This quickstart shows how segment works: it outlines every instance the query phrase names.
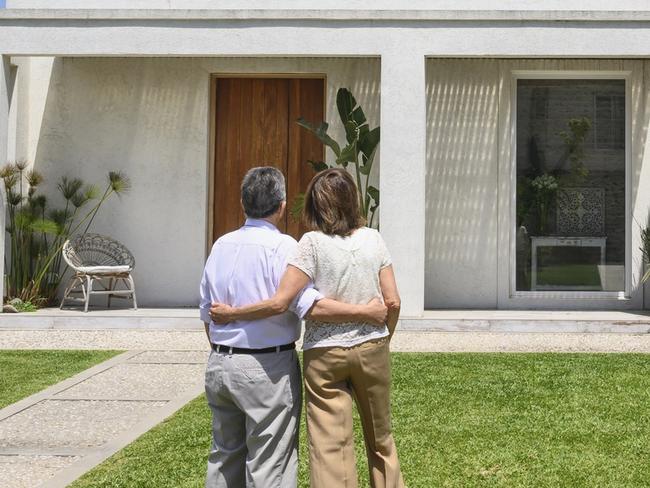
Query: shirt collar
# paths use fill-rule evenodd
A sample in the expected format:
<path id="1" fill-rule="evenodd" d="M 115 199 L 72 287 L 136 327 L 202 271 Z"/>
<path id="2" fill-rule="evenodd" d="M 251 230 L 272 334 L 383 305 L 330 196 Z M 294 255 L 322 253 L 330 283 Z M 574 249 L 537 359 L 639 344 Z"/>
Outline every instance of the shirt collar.
<path id="1" fill-rule="evenodd" d="M 248 227 L 255 227 L 264 228 L 278 232 L 280 230 L 274 225 L 268 221 L 263 219 L 247 218 L 244 225 Z"/>

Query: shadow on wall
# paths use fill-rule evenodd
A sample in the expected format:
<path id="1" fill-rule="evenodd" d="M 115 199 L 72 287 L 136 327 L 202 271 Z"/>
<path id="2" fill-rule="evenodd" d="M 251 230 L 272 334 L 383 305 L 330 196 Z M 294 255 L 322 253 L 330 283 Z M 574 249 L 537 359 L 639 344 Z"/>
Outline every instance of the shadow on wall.
<path id="1" fill-rule="evenodd" d="M 426 73 L 427 127 L 425 308 L 496 308 L 497 196 L 497 164 L 498 86 L 499 80 L 497 63 L 493 61 L 431 59 L 427 61 Z"/>
<path id="2" fill-rule="evenodd" d="M 650 201 L 650 193 L 647 188 L 642 186 L 650 182 L 650 147 L 647 143 L 650 129 L 650 98 L 647 94 L 647 84 L 650 80 L 650 63 L 646 60 L 642 62 L 643 74 L 640 81 L 631 83 L 631 91 L 630 98 L 632 102 L 629 106 L 633 114 L 641 114 L 632 117 L 631 136 L 633 143 L 631 147 L 632 169 L 631 181 L 633 182 L 630 194 L 630 205 L 634 218 L 632 224 L 632 234 L 633 238 L 632 249 L 636 250 L 642 246 L 640 234 L 641 228 L 649 221 Z M 645 271 L 643 257 L 640 252 L 632 252 L 632 270 L 638 272 L 638 276 L 642 277 Z M 644 296 L 643 309 L 650 308 L 650 286 L 645 286 L 640 283 L 632 283 L 633 288 L 641 287 Z"/>
<path id="3" fill-rule="evenodd" d="M 136 257 L 135 277 L 139 298 L 144 306 L 165 306 L 194 305 L 204 252 L 204 232 L 206 137 L 207 94 L 198 77 L 186 76 L 193 67 L 193 60 L 175 60 L 171 62 L 148 59 L 80 59 L 58 58 L 54 62 L 34 165 L 46 176 L 48 196 L 52 204 L 61 205 L 62 201 L 54 186 L 61 176 L 78 177 L 89 183 L 100 182 L 103 186 L 108 170 L 124 171 L 132 181 L 132 191 L 121 200 L 115 199 L 102 208 L 91 230 L 112 236 L 125 244 Z"/>

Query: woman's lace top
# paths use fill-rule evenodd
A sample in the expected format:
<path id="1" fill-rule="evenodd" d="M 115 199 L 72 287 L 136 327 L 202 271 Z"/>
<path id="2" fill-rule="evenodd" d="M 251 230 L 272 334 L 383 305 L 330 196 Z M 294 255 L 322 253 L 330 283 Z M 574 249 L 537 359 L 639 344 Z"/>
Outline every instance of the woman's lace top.
<path id="1" fill-rule="evenodd" d="M 376 297 L 382 297 L 379 281 L 379 270 L 392 264 L 391 259 L 383 239 L 376 230 L 364 227 L 355 231 L 351 236 L 345 237 L 327 235 L 320 232 L 309 232 L 304 235 L 289 263 L 305 272 L 312 280 L 316 289 L 322 293 L 325 297 L 352 304 L 364 304 Z M 333 324 L 307 320 L 303 344 L 304 350 L 316 347 L 350 347 L 367 341 L 388 336 L 387 326 L 377 326 L 365 323 L 353 323 Z"/>

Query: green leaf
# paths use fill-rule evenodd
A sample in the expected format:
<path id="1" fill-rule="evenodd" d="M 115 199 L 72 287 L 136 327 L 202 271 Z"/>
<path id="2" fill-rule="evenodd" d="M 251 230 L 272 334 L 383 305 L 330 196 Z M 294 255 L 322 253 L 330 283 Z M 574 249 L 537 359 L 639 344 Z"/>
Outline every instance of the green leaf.
<path id="1" fill-rule="evenodd" d="M 349 144 L 359 137 L 360 133 L 367 124 L 367 120 L 362 108 L 358 105 L 356 100 L 349 90 L 345 88 L 340 88 L 337 93 L 337 107 L 340 118 L 346 130 L 346 138 Z"/>
<path id="2" fill-rule="evenodd" d="M 334 153 L 339 158 L 341 151 L 339 144 L 327 134 L 328 126 L 327 122 L 323 122 L 317 127 L 316 127 L 302 118 L 299 118 L 296 122 L 297 124 L 306 129 L 316 136 L 321 142 L 331 148 Z"/>
<path id="3" fill-rule="evenodd" d="M 358 105 L 354 97 L 350 91 L 346 88 L 340 88 L 337 92 L 337 96 L 336 101 L 337 107 L 341 121 L 344 123 L 347 121 L 351 120 L 351 115 L 354 109 Z"/>
<path id="4" fill-rule="evenodd" d="M 29 228 L 34 219 L 30 212 L 26 208 L 17 212 L 14 217 L 14 224 L 17 229 L 25 229 Z"/>
<path id="5" fill-rule="evenodd" d="M 371 173 L 373 165 L 374 159 L 376 153 L 377 147 L 375 148 L 368 158 L 362 154 L 362 164 L 359 169 L 361 173 L 367 176 Z"/>
<path id="6" fill-rule="evenodd" d="M 308 160 L 307 162 L 312 168 L 316 173 L 326 170 L 330 168 L 328 164 L 322 161 L 318 161 Z"/>
<path id="7" fill-rule="evenodd" d="M 306 194 L 302 193 L 297 194 L 292 203 L 290 213 L 292 217 L 295 221 L 299 221 L 302 212 L 304 208 L 305 199 L 305 195 Z"/>
<path id="8" fill-rule="evenodd" d="M 66 225 L 70 217 L 70 216 L 65 210 L 61 209 L 53 209 L 48 212 L 50 219 L 55 222 L 62 227 Z"/>
<path id="9" fill-rule="evenodd" d="M 342 165 L 346 167 L 349 162 L 357 162 L 357 154 L 358 154 L 356 141 L 354 141 L 347 145 L 341 152 L 339 157 L 337 158 L 336 163 Z"/>
<path id="10" fill-rule="evenodd" d="M 63 176 L 60 181 L 58 185 L 58 189 L 66 200 L 70 200 L 81 188 L 83 186 L 83 182 L 81 179 L 77 178 L 68 179 L 66 176 Z"/>
<path id="11" fill-rule="evenodd" d="M 52 220 L 40 218 L 31 223 L 30 227 L 33 232 L 40 232 L 50 234 L 57 235 L 61 232 L 61 227 L 57 223 Z"/>
<path id="12" fill-rule="evenodd" d="M 380 196 L 379 198 L 380 193 L 378 189 L 377 188 L 373 186 L 369 186 L 367 190 L 367 192 L 373 200 L 375 204 L 374 206 L 369 209 L 373 211 L 377 209 L 380 203 Z"/>
<path id="13" fill-rule="evenodd" d="M 344 126 L 346 133 L 346 139 L 348 143 L 352 143 L 359 140 L 359 129 L 357 125 L 354 121 L 348 121 L 344 122 Z"/>
<path id="14" fill-rule="evenodd" d="M 108 176 L 109 184 L 113 191 L 118 194 L 125 193 L 129 191 L 131 187 L 130 181 L 126 174 L 120 171 L 109 171 Z"/>
<path id="15" fill-rule="evenodd" d="M 367 120 L 365 115 L 361 106 L 357 106 L 352 113 L 352 119 L 356 122 L 358 126 L 361 126 L 367 124 Z"/>
<path id="16" fill-rule="evenodd" d="M 84 195 L 87 200 L 91 200 L 99 198 L 100 195 L 100 191 L 98 186 L 93 184 L 85 186 Z"/>
<path id="17" fill-rule="evenodd" d="M 365 131 L 360 134 L 359 143 L 359 147 L 360 151 L 368 157 L 375 151 L 379 143 L 380 139 L 380 127 L 377 127 L 372 130 L 365 132 Z"/>

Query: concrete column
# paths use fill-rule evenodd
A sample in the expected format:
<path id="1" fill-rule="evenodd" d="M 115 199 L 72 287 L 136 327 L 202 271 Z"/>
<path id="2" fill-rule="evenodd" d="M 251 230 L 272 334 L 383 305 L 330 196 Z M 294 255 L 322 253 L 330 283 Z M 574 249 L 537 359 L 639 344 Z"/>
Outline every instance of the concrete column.
<path id="1" fill-rule="evenodd" d="M 426 141 L 425 64 L 424 55 L 402 51 L 382 54 L 381 63 L 381 125 L 380 188 L 381 196 L 380 219 L 380 230 L 391 252 L 402 301 L 402 316 L 421 316 L 424 309 L 425 222 L 425 163 Z"/>
<path id="2" fill-rule="evenodd" d="M 8 56 L 1 55 L 0 70 L 0 166 L 2 166 L 7 162 L 8 148 L 9 110 L 11 92 L 10 85 L 11 81 L 10 68 L 10 60 Z M 6 199 L 4 185 L 0 180 L 0 282 L 0 311 L 4 294 L 4 277 L 5 229 Z"/>

